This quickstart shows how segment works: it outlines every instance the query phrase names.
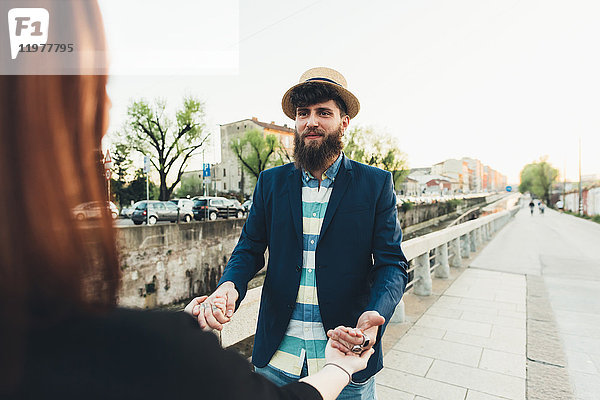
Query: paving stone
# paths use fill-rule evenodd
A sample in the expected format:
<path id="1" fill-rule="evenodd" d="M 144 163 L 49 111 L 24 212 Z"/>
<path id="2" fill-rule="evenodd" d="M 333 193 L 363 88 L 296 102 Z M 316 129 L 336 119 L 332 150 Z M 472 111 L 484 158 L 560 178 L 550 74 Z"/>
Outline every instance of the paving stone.
<path id="1" fill-rule="evenodd" d="M 600 380 L 597 374 L 587 374 L 575 371 L 570 370 L 570 374 L 572 383 L 574 387 L 574 394 L 577 399 L 590 400 L 598 400 L 600 392 Z"/>
<path id="2" fill-rule="evenodd" d="M 488 349 L 484 349 L 482 355 L 481 360 L 478 367 L 482 369 L 493 371 L 525 379 L 526 377 L 526 357 L 523 355 L 519 355 Z"/>
<path id="3" fill-rule="evenodd" d="M 440 308 L 453 310 L 460 311 L 470 311 L 495 316 L 499 315 L 499 311 L 494 308 L 484 307 L 465 304 L 443 304 L 441 305 L 436 303 L 429 309 L 436 308 Z"/>
<path id="4" fill-rule="evenodd" d="M 546 400 L 550 399 L 571 400 L 575 399 L 569 379 L 565 368 L 528 361 L 527 366 L 527 400 Z"/>
<path id="5" fill-rule="evenodd" d="M 499 316 L 510 317 L 510 318 L 521 319 L 526 320 L 527 316 L 526 312 L 512 311 L 503 310 L 499 310 L 498 313 Z"/>
<path id="6" fill-rule="evenodd" d="M 476 287 L 468 285 L 464 285 L 454 286 L 450 287 L 446 293 L 449 295 L 458 296 L 467 298 L 478 299 L 493 301 L 495 298 L 495 293 L 488 290 L 488 288 L 479 286 L 480 287 Z"/>
<path id="7" fill-rule="evenodd" d="M 454 332 L 447 332 L 443 339 L 452 342 L 467 344 L 514 354 L 519 354 L 524 356 L 526 353 L 526 339 L 524 334 L 517 336 L 509 336 L 511 335 L 503 336 L 499 335 L 493 338 L 489 337 L 484 337 L 458 333 Z"/>
<path id="8" fill-rule="evenodd" d="M 460 319 L 477 322 L 491 323 L 491 324 L 509 327 L 525 329 L 526 325 L 526 319 L 518 319 L 496 315 L 491 315 L 488 313 L 482 313 L 470 311 L 464 311 Z"/>
<path id="9" fill-rule="evenodd" d="M 527 312 L 528 316 L 527 321 L 527 394 L 529 400 L 564 399 L 568 400 L 575 399 L 566 366 L 566 359 L 555 323 L 554 316 L 548 297 L 543 278 L 538 276 L 527 276 L 528 291 Z"/>
<path id="10" fill-rule="evenodd" d="M 409 331 L 410 334 L 434 338 L 438 339 L 442 339 L 446 332 L 446 331 L 441 329 L 431 328 L 419 326 L 413 326 Z"/>
<path id="11" fill-rule="evenodd" d="M 425 376 L 433 361 L 433 358 L 426 357 L 408 352 L 393 349 L 385 354 L 384 364 L 386 368 L 390 368 L 420 376 Z"/>
<path id="12" fill-rule="evenodd" d="M 439 360 L 435 360 L 426 377 L 439 381 L 498 396 L 516 400 L 524 400 L 526 387 L 524 379 L 484 370 Z"/>
<path id="13" fill-rule="evenodd" d="M 490 300 L 477 299 L 463 298 L 460 304 L 470 305 L 475 306 L 492 309 L 501 310 L 516 311 L 519 304 L 515 304 L 510 302 L 502 302 Z"/>
<path id="14" fill-rule="evenodd" d="M 377 400 L 414 400 L 415 396 L 412 394 L 391 388 L 383 385 L 377 384 L 376 387 L 377 396 Z"/>
<path id="15" fill-rule="evenodd" d="M 570 371 L 572 370 L 578 372 L 589 374 L 599 374 L 599 372 L 595 366 L 593 361 L 591 357 L 587 353 L 575 352 L 570 352 L 565 352 L 567 360 L 567 364 Z M 598 378 L 600 381 L 600 374 Z"/>
<path id="16" fill-rule="evenodd" d="M 377 374 L 377 380 L 379 384 L 424 397 L 434 400 L 464 400 L 466 393 L 466 388 L 456 386 L 410 374 L 403 372 L 390 369 L 384 369 Z"/>
<path id="17" fill-rule="evenodd" d="M 410 352 L 434 359 L 439 359 L 476 367 L 478 364 L 481 356 L 482 348 L 474 346 L 450 342 L 442 340 L 406 334 L 392 349 Z"/>
<path id="18" fill-rule="evenodd" d="M 491 324 L 466 321 L 434 316 L 424 315 L 419 319 L 415 325 L 419 326 L 442 329 L 449 331 L 460 333 L 466 333 L 485 337 L 489 337 L 492 326 Z"/>
<path id="19" fill-rule="evenodd" d="M 569 335 L 567 334 L 562 336 L 565 338 L 564 342 L 564 347 L 566 351 L 574 351 L 583 352 L 600 356 L 600 337 L 596 338 L 577 336 L 579 335 Z"/>
<path id="20" fill-rule="evenodd" d="M 506 398 L 504 397 L 500 397 L 483 393 L 469 389 L 465 400 L 506 400 Z"/>
<path id="21" fill-rule="evenodd" d="M 460 319 L 463 312 L 463 311 L 459 310 L 442 307 L 439 307 L 435 305 L 431 307 L 426 311 L 425 315 L 429 315 L 449 318 L 456 319 Z"/>
<path id="22" fill-rule="evenodd" d="M 523 288 L 522 290 L 500 291 L 496 291 L 494 299 L 496 301 L 512 303 L 519 304 L 525 304 L 526 292 Z"/>
<path id="23" fill-rule="evenodd" d="M 436 301 L 435 305 L 448 305 L 459 304 L 461 303 L 461 299 L 460 297 L 450 296 L 446 294 L 444 294 Z"/>

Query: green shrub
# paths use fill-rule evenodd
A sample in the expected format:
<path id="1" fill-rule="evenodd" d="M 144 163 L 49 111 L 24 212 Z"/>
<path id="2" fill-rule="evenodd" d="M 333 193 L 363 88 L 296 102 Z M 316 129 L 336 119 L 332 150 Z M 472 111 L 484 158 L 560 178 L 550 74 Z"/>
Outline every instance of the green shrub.
<path id="1" fill-rule="evenodd" d="M 459 205 L 463 204 L 464 200 L 462 199 L 452 199 L 448 201 L 447 200 L 448 207 L 450 211 L 455 211 Z"/>
<path id="2" fill-rule="evenodd" d="M 409 201 L 406 201 L 402 203 L 400 207 L 403 212 L 406 212 L 412 208 L 413 208 L 414 205 L 415 204 Z"/>

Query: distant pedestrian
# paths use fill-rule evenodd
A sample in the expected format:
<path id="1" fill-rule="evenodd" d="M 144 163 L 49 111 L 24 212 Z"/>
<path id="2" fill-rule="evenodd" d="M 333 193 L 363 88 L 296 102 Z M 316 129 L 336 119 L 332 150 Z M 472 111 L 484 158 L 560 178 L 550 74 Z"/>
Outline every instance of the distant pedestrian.
<path id="1" fill-rule="evenodd" d="M 543 202 L 540 201 L 538 204 L 539 209 L 540 213 L 541 214 L 543 215 L 545 210 L 545 206 Z"/>
<path id="2" fill-rule="evenodd" d="M 533 214 L 535 205 L 532 199 L 529 204 L 530 212 L 532 216 Z"/>

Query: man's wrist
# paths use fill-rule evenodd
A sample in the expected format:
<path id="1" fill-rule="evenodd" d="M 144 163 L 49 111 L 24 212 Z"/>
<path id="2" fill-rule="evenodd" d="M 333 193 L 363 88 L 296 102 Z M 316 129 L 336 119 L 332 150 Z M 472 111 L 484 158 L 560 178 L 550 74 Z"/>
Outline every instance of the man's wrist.
<path id="1" fill-rule="evenodd" d="M 219 287 L 228 287 L 228 288 L 230 287 L 235 289 L 235 285 L 234 282 L 230 281 L 226 281 L 222 283 Z"/>

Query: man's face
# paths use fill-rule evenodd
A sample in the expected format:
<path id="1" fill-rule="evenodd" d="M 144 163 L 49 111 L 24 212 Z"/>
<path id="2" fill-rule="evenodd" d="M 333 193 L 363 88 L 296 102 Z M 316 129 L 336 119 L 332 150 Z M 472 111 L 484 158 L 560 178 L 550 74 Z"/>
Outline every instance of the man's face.
<path id="1" fill-rule="evenodd" d="M 305 146 L 313 146 L 316 148 L 320 147 L 325 140 L 327 135 L 333 134 L 338 135 L 340 128 L 342 136 L 350 121 L 347 115 L 342 118 L 340 115 L 340 111 L 334 100 L 303 107 L 298 107 L 296 111 L 296 128 L 297 134 L 300 134 Z"/>
<path id="2" fill-rule="evenodd" d="M 306 107 L 298 107 L 296 114 L 296 130 L 294 144 L 294 157 L 297 166 L 313 172 L 326 169 L 334 158 L 338 156 L 343 148 L 342 138 L 343 134 L 349 123 L 349 116 L 341 117 L 339 109 L 334 101 L 331 100 L 326 102 L 316 104 Z"/>

